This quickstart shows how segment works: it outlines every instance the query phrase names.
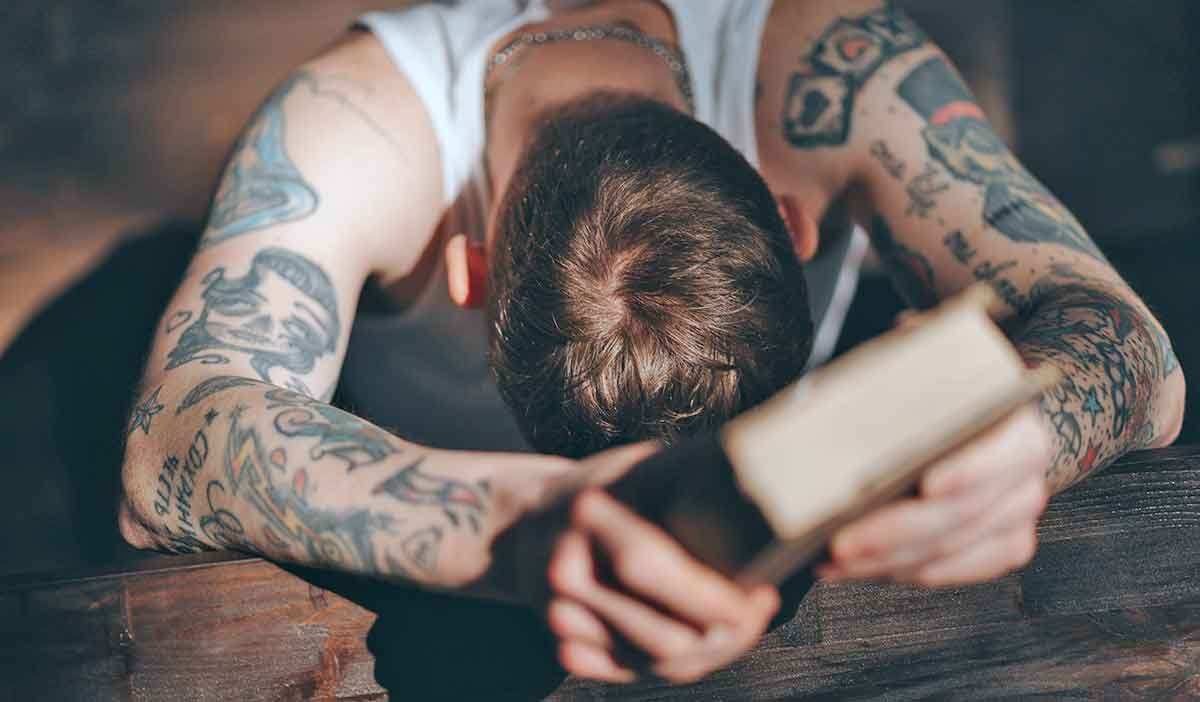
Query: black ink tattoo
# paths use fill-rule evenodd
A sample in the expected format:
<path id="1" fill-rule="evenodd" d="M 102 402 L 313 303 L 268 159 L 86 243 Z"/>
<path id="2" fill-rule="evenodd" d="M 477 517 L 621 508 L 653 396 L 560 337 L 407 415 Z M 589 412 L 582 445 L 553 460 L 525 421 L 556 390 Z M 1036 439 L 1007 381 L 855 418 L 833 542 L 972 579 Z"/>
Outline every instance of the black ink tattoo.
<path id="1" fill-rule="evenodd" d="M 373 464 L 399 452 L 388 433 L 357 417 L 318 400 L 288 389 L 275 387 L 265 393 L 268 410 L 285 409 L 275 417 L 274 426 L 281 435 L 289 437 L 315 437 L 319 442 L 308 453 L 314 461 L 330 456 L 342 460 L 348 472 L 362 466 Z"/>
<path id="2" fill-rule="evenodd" d="M 265 248 L 255 255 L 246 274 L 237 278 L 227 277 L 225 267 L 218 267 L 204 277 L 203 310 L 183 331 L 176 345 L 168 354 L 168 370 L 193 361 L 208 364 L 227 364 L 231 353 L 246 354 L 252 367 L 264 382 L 273 382 L 271 371 L 279 367 L 295 375 L 312 372 L 318 358 L 335 352 L 341 330 L 334 288 L 330 278 L 320 266 L 300 254 L 281 248 Z"/>
<path id="3" fill-rule="evenodd" d="M 906 211 L 907 216 L 916 216 L 923 219 L 928 217 L 929 213 L 936 205 L 935 196 L 949 189 L 949 183 L 941 179 L 938 169 L 931 163 L 927 163 L 922 172 L 914 177 L 907 185 L 906 190 L 910 199 L 910 204 Z"/>
<path id="4" fill-rule="evenodd" d="M 181 326 L 191 320 L 192 316 L 192 311 L 182 310 L 171 315 L 166 324 L 166 333 L 169 334 L 174 332 Z"/>
<path id="5" fill-rule="evenodd" d="M 176 456 L 168 456 L 164 461 L 159 473 L 153 507 L 158 517 L 165 517 L 170 513 L 172 493 L 174 489 L 179 462 Z"/>
<path id="6" fill-rule="evenodd" d="M 202 401 L 221 392 L 234 388 L 262 384 L 257 380 L 240 376 L 214 376 L 203 381 L 195 386 L 185 397 L 176 410 L 176 416 Z"/>
<path id="7" fill-rule="evenodd" d="M 927 60 L 914 69 L 898 86 L 898 93 L 928 124 L 921 132 L 931 155 L 956 178 L 983 188 L 984 202 L 983 221 L 1013 241 L 1029 243 L 1051 243 L 1065 246 L 1102 261 L 1103 255 L 1067 210 L 1021 166 L 1005 145 L 987 124 L 985 116 L 966 87 L 945 60 L 939 57 Z"/>
<path id="8" fill-rule="evenodd" d="M 853 18 L 840 17 L 830 25 L 816 42 L 800 68 L 790 76 L 782 114 L 783 134 L 793 147 L 806 149 L 844 144 L 849 136 L 856 93 L 882 65 L 896 56 L 924 45 L 927 38 L 908 17 L 889 3 L 886 7 L 864 16 Z"/>
<path id="9" fill-rule="evenodd" d="M 965 265 L 969 263 L 975 256 L 977 252 L 967 241 L 960 231 L 951 231 L 942 241 L 957 261 Z"/>
<path id="10" fill-rule="evenodd" d="M 881 140 L 875 140 L 870 146 L 870 153 L 880 164 L 891 177 L 897 180 L 903 180 L 906 170 L 906 164 L 893 154 L 885 142 Z"/>
<path id="11" fill-rule="evenodd" d="M 487 509 L 487 490 L 480 486 L 473 486 L 462 481 L 420 472 L 420 466 L 424 459 L 417 459 L 372 490 L 373 495 L 386 494 L 397 500 L 412 504 L 434 505 L 441 508 L 454 526 L 459 526 L 464 518 L 470 525 L 474 533 L 480 533 L 479 519 Z"/>
<path id="12" fill-rule="evenodd" d="M 162 387 L 161 385 L 134 408 L 128 428 L 127 435 L 132 435 L 138 428 L 142 429 L 145 435 L 149 435 L 153 417 L 160 413 L 164 407 L 157 399 Z"/>
<path id="13" fill-rule="evenodd" d="M 405 538 L 402 544 L 402 549 L 409 560 L 425 573 L 432 574 L 436 572 L 436 568 L 438 552 L 443 536 L 442 528 L 435 526 L 430 526 L 419 530 Z"/>
<path id="14" fill-rule="evenodd" d="M 877 216 L 872 221 L 871 238 L 877 252 L 887 268 L 898 291 L 908 304 L 919 309 L 928 309 L 938 302 L 933 268 L 928 259 L 919 252 L 904 245 L 896 240 L 885 220 Z"/>
<path id="15" fill-rule="evenodd" d="M 1160 356 L 1161 376 L 1164 380 L 1166 378 L 1179 368 L 1179 363 L 1174 351 L 1173 346 L 1165 332 L 1160 328 L 1154 326 L 1153 331 Z"/>

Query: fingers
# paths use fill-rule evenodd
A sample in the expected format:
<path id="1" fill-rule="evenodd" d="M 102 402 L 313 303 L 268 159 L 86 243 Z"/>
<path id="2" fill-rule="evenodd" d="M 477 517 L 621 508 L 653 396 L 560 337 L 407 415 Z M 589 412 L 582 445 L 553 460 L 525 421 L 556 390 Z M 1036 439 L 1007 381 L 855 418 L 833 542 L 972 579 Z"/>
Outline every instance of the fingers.
<path id="1" fill-rule="evenodd" d="M 560 644 L 558 653 L 560 662 L 569 673 L 582 677 L 617 683 L 632 683 L 637 677 L 635 672 L 616 663 L 611 651 L 594 645 L 576 641 L 564 641 Z"/>
<path id="2" fill-rule="evenodd" d="M 639 516 L 609 495 L 600 491 L 589 491 L 577 500 L 572 520 L 576 525 L 596 538 L 602 548 L 612 556 L 612 567 L 621 586 L 649 599 L 686 620 L 702 626 L 717 622 L 736 626 L 744 615 L 746 594 L 741 588 L 693 558 L 668 534 Z"/>
<path id="3" fill-rule="evenodd" d="M 1013 477 L 1015 483 L 1034 473 L 1041 475 L 1049 459 L 1051 446 L 1039 422 L 1036 409 L 1027 406 L 989 430 L 966 446 L 936 463 L 922 478 L 919 490 L 923 496 L 937 497 L 965 490 L 984 481 L 997 472 Z"/>
<path id="4" fill-rule="evenodd" d="M 882 508 L 841 529 L 832 540 L 831 553 L 839 565 L 883 559 L 908 562 L 922 559 L 966 526 L 983 517 L 1019 485 L 1021 476 L 1002 474 L 994 480 L 980 482 L 969 489 L 936 498 L 905 499 Z"/>
<path id="5" fill-rule="evenodd" d="M 1027 563 L 1036 551 L 1036 531 L 1031 529 L 1009 531 L 1004 538 L 991 539 L 953 556 L 927 565 L 904 577 L 907 581 L 926 586 L 949 586 L 970 584 L 998 577 Z"/>
<path id="6" fill-rule="evenodd" d="M 550 628 L 560 640 L 560 661 L 573 674 L 616 682 L 628 681 L 634 673 L 630 660 L 671 682 L 685 682 L 697 679 L 740 656 L 757 641 L 780 604 L 777 590 L 769 584 L 747 591 L 696 561 L 663 531 L 643 520 L 608 495 L 589 493 L 576 501 L 572 526 L 560 536 L 551 559 L 549 574 L 551 587 L 558 593 L 546 611 Z M 609 557 L 617 583 L 598 581 L 593 548 L 602 548 Z"/>
<path id="7" fill-rule="evenodd" d="M 547 617 L 550 628 L 560 639 L 577 641 L 606 650 L 614 648 L 614 640 L 606 626 L 592 611 L 570 599 L 559 597 L 553 600 L 548 609 Z"/>
<path id="8" fill-rule="evenodd" d="M 912 568 L 961 549 L 983 538 L 987 531 L 981 524 L 995 527 L 997 512 L 1003 513 L 1006 504 L 1016 496 L 1026 504 L 1039 503 L 1036 490 L 1044 488 L 1043 474 L 1049 457 L 1041 445 L 1043 434 L 1034 409 L 1025 408 L 963 448 L 937 463 L 927 472 L 920 485 L 921 498 L 898 501 L 842 528 L 834 537 L 830 546 L 834 564 L 821 569 L 822 577 L 873 577 L 895 574 L 898 569 Z"/>
<path id="9" fill-rule="evenodd" d="M 597 582 L 586 536 L 577 531 L 568 531 L 562 537 L 551 571 L 552 585 L 562 594 L 593 612 L 614 627 L 634 645 L 656 658 L 668 658 L 681 655 L 696 645 L 700 638 L 700 632 L 659 612 L 649 605 L 622 594 Z M 591 630 L 586 632 L 591 642 L 599 645 L 602 640 Z"/>
<path id="10" fill-rule="evenodd" d="M 836 564 L 823 570 L 821 575 L 827 579 L 850 577 L 866 578 L 888 576 L 897 581 L 926 585 L 984 581 L 1003 574 L 1025 563 L 1031 555 L 1024 552 L 1026 537 L 1035 531 L 1037 518 L 1045 508 L 1047 496 L 1044 480 L 1028 480 L 1012 492 L 1003 496 L 999 503 L 982 512 L 979 517 L 920 549 L 903 550 L 873 559 L 863 558 Z M 962 561 L 965 554 L 977 550 L 990 551 L 995 541 L 1011 546 L 1012 552 L 994 562 L 994 566 L 971 573 L 955 573 L 951 583 L 937 580 L 943 573 L 943 564 Z"/>

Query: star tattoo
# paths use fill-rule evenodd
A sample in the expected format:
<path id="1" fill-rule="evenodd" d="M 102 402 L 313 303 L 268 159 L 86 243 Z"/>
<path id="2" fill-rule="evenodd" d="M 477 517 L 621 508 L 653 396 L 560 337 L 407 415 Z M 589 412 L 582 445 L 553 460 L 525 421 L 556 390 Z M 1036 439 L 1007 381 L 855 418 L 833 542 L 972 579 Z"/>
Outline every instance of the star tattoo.
<path id="1" fill-rule="evenodd" d="M 206 426 L 211 426 L 216 419 L 220 414 L 214 409 L 210 408 L 204 415 Z"/>
<path id="2" fill-rule="evenodd" d="M 1085 412 L 1094 417 L 1102 412 L 1103 408 L 1098 399 L 1095 386 L 1091 386 L 1086 392 L 1082 408 Z"/>
<path id="3" fill-rule="evenodd" d="M 143 431 L 145 435 L 149 434 L 153 416 L 161 412 L 164 407 L 158 400 L 158 396 L 162 386 L 160 385 L 153 393 L 140 403 L 134 410 L 130 422 L 128 433 L 130 436 L 140 427 Z"/>

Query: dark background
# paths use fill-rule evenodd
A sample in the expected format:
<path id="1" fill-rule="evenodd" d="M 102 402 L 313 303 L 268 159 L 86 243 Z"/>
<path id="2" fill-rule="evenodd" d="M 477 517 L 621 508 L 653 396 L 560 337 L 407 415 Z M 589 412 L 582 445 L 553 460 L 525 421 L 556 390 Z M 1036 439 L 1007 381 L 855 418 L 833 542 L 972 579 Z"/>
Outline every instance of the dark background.
<path id="1" fill-rule="evenodd" d="M 186 262 L 221 161 L 254 106 L 292 66 L 322 50 L 363 10 L 400 4 L 383 0 L 11 0 L 0 5 L 0 479 L 0 575 L 98 565 L 136 557 L 116 538 L 114 503 L 124 416 L 152 329 Z M 1200 46 L 1200 2 L 1159 0 L 1152 3 L 1012 0 L 915 0 L 904 3 L 961 67 L 999 130 L 1027 164 L 1071 209 L 1165 323 L 1186 370 L 1200 365 L 1200 331 L 1192 321 L 1200 250 Z M 888 327 L 899 303 L 883 278 L 868 276 L 860 286 L 843 347 Z M 1200 434 L 1193 391 L 1181 442 L 1195 442 Z"/>

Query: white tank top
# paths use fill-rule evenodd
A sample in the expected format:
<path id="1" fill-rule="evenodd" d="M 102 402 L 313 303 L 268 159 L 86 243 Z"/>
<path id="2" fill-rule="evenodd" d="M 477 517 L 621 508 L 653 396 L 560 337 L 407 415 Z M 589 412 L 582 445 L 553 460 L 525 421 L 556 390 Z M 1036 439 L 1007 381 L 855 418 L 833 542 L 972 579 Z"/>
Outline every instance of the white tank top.
<path id="1" fill-rule="evenodd" d="M 354 411 L 408 439 L 437 448 L 529 451 L 496 387 L 486 361 L 487 335 L 484 311 L 459 309 L 449 298 L 441 253 L 426 290 L 401 314 L 373 315 L 363 309 L 356 318 L 341 379 L 340 392 Z M 440 149 L 448 227 L 482 241 L 490 201 L 483 161 L 485 135 L 483 89 L 488 54 L 502 37 L 524 25 L 544 20 L 552 13 L 545 0 L 463 0 L 423 4 L 401 10 L 366 14 L 359 23 L 378 38 L 400 71 L 404 72 L 428 112 Z M 754 96 L 762 30 L 771 5 L 767 0 L 661 0 L 674 17 L 680 47 L 690 70 L 696 118 L 719 133 L 757 168 Z M 865 237 L 845 231 L 823 232 L 820 255 L 804 266 L 817 335 L 810 365 L 823 361 L 831 353 L 855 287 Z"/>

